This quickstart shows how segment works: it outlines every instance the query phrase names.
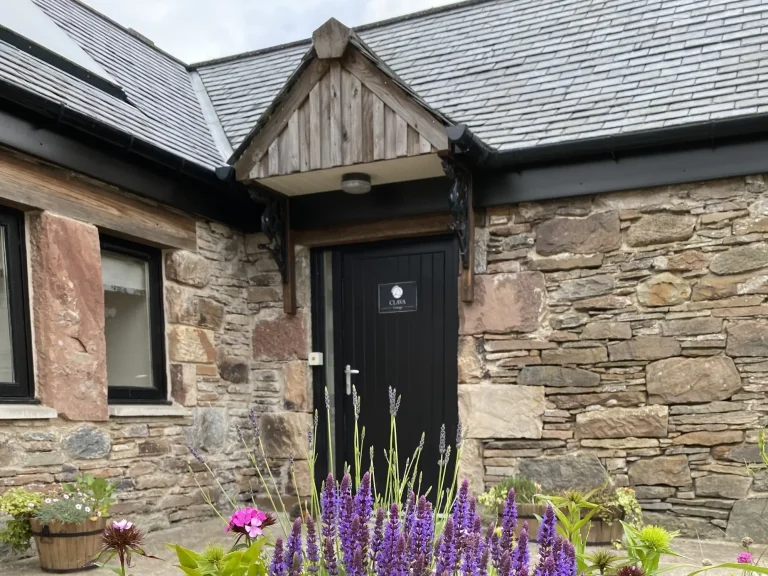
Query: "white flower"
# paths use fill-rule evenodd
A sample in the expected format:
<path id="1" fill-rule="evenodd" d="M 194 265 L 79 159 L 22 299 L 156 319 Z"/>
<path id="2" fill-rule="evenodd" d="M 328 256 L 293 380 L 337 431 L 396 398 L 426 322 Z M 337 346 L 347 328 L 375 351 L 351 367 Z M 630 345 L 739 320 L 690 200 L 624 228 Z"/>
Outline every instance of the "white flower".
<path id="1" fill-rule="evenodd" d="M 69 495 L 66 494 L 62 497 L 66 500 L 70 499 L 69 498 Z"/>
<path id="2" fill-rule="evenodd" d="M 55 498 L 51 501 L 53 502 L 55 502 L 53 503 L 60 501 L 56 498 Z"/>
<path id="3" fill-rule="evenodd" d="M 45 501 L 45 503 L 50 504 L 52 502 L 51 498 L 46 498 Z"/>
<path id="4" fill-rule="evenodd" d="M 31 502 L 29 504 L 28 502 L 28 506 L 31 510 L 32 509 L 35 507 L 35 504 Z"/>
<path id="5" fill-rule="evenodd" d="M 101 517 L 102 516 L 102 512 L 100 511 L 97 512 L 97 517 Z"/>
<path id="6" fill-rule="evenodd" d="M 82 509 L 82 505 L 80 504 L 76 504 L 75 506 L 77 510 L 81 510 Z"/>
<path id="7" fill-rule="evenodd" d="M 91 508 L 86 506 L 84 510 L 89 513 L 91 512 Z"/>

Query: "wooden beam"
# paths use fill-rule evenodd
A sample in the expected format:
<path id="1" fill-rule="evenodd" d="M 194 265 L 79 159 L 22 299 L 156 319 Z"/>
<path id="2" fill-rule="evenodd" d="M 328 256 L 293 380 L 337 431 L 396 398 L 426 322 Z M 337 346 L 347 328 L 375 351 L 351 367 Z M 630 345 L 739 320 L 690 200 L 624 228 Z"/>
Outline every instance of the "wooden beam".
<path id="1" fill-rule="evenodd" d="M 430 215 L 384 220 L 322 229 L 293 231 L 293 238 L 296 245 L 311 247 L 331 246 L 362 242 L 395 239 L 449 233 L 449 226 L 452 220 L 450 214 L 436 214 Z"/>
<path id="2" fill-rule="evenodd" d="M 311 90 L 329 69 L 329 63 L 324 60 L 313 60 L 299 77 L 258 133 L 254 137 L 245 151 L 235 164 L 237 180 L 246 180 L 258 178 L 258 172 L 257 163 L 267 151 L 272 143 L 285 128 L 294 112 L 299 108 L 308 97 Z"/>
<path id="3" fill-rule="evenodd" d="M 336 61 L 332 61 L 330 67 L 329 77 L 330 83 L 330 148 L 330 166 L 326 167 L 333 167 L 342 165 L 343 161 L 343 137 L 342 114 L 342 73 L 340 64 Z"/>
<path id="4" fill-rule="evenodd" d="M 390 107 L 411 126 L 421 134 L 434 146 L 439 150 L 448 150 L 448 141 L 444 126 L 426 110 L 417 103 L 388 77 L 382 72 L 365 56 L 357 50 L 350 49 L 346 51 L 341 61 L 342 65 L 356 76 L 367 87 L 386 104 Z"/>
<path id="5" fill-rule="evenodd" d="M 319 59 L 333 59 L 340 58 L 343 54 L 349 42 L 350 36 L 350 29 L 334 18 L 331 18 L 312 33 L 313 46 Z"/>
<path id="6" fill-rule="evenodd" d="M 474 277 L 475 255 L 475 212 L 473 206 L 473 183 L 471 173 L 467 172 L 465 177 L 468 179 L 467 186 L 467 199 L 469 207 L 468 213 L 467 234 L 468 268 L 461 270 L 461 298 L 462 302 L 474 302 Z"/>
<path id="7" fill-rule="evenodd" d="M 185 249 L 195 251 L 197 247 L 196 223 L 195 219 L 154 203 L 120 191 L 115 188 L 66 170 L 19 154 L 5 149 L 0 149 L 0 199 L 18 208 L 44 210 L 90 223 L 112 234 L 165 248 Z"/>
<path id="8" fill-rule="evenodd" d="M 283 285 L 283 296 L 284 312 L 287 314 L 295 314 L 297 309 L 296 298 L 296 265 L 294 235 L 291 229 L 291 202 L 290 198 L 286 198 L 285 203 L 285 222 L 286 256 L 286 270 L 285 281 Z"/>

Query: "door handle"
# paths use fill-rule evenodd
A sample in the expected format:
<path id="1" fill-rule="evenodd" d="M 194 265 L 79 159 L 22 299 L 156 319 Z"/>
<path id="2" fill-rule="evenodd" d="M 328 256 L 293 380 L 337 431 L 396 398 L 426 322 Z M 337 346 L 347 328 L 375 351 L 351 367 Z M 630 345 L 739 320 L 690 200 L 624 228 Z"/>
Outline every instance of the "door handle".
<path id="1" fill-rule="evenodd" d="M 360 371 L 356 369 L 352 369 L 350 365 L 346 365 L 344 372 L 345 374 L 346 394 L 351 396 L 352 390 L 352 379 L 351 377 L 353 374 L 356 375 L 360 373 Z"/>

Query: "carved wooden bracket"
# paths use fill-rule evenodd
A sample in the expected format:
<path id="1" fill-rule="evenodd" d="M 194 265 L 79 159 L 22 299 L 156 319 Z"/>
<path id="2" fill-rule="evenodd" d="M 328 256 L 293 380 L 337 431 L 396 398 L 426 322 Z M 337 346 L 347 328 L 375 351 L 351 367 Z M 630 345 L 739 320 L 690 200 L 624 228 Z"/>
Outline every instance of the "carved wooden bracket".
<path id="1" fill-rule="evenodd" d="M 295 253 L 290 226 L 290 201 L 286 198 L 271 198 L 267 203 L 261 217 L 262 232 L 266 235 L 269 242 L 261 246 L 271 254 L 280 272 L 283 285 L 283 293 L 284 311 L 289 314 L 294 314 L 296 310 L 295 289 Z"/>
<path id="2" fill-rule="evenodd" d="M 473 302 L 474 296 L 474 216 L 471 173 L 450 157 L 444 157 L 442 160 L 444 172 L 452 181 L 449 197 L 449 204 L 452 220 L 450 228 L 456 236 L 458 241 L 461 261 L 461 274 L 462 278 L 461 299 L 465 302 Z"/>

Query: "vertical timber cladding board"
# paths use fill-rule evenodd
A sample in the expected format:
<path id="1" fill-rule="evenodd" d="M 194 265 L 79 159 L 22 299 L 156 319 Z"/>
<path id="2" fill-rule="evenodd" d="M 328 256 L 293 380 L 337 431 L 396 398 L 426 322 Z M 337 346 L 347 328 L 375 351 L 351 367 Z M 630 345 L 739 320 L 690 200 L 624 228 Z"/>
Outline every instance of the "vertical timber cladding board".
<path id="1" fill-rule="evenodd" d="M 257 167 L 258 177 L 274 176 L 403 157 L 414 156 L 437 151 L 429 141 L 367 87 L 353 74 L 337 63 L 332 63 L 329 72 L 316 83 L 306 99 L 290 118 Z"/>

